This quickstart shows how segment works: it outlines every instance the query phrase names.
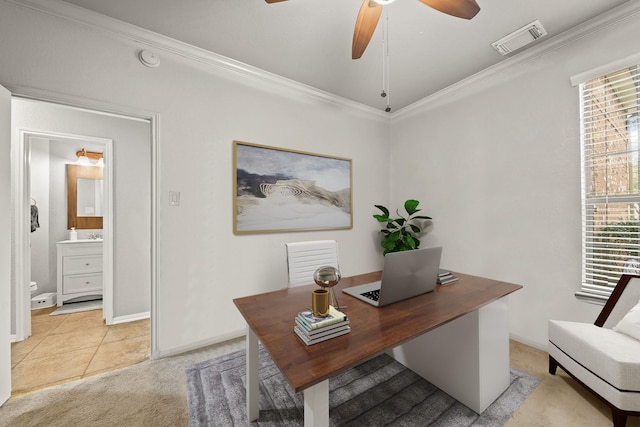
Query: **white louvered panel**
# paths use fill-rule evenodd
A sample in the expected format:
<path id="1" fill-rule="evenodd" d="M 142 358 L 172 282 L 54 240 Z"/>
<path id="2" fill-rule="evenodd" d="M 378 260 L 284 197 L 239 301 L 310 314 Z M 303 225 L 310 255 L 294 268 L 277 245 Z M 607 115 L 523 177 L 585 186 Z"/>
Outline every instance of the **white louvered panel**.
<path id="1" fill-rule="evenodd" d="M 290 243 L 286 243 L 289 280 L 289 287 L 294 287 L 313 283 L 313 274 L 319 267 L 327 265 L 335 267 L 339 269 L 338 261 L 337 244 L 336 240 L 323 240 L 319 241 L 314 241 Z"/>
<path id="2" fill-rule="evenodd" d="M 640 67 L 635 65 L 592 78 L 580 85 L 581 98 L 582 148 L 582 202 L 583 280 L 579 296 L 607 297 L 623 274 L 640 274 L 640 174 L 638 116 L 640 104 Z"/>

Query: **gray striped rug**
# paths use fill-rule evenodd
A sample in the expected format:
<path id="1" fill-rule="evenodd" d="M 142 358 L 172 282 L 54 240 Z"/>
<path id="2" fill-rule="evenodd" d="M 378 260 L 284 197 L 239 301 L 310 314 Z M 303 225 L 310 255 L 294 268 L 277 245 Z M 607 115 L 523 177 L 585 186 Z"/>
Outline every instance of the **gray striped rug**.
<path id="1" fill-rule="evenodd" d="M 381 355 L 330 379 L 330 425 L 338 426 L 502 426 L 538 384 L 540 380 L 511 368 L 511 383 L 507 390 L 480 416 L 468 408 L 386 355 Z M 196 364 L 186 369 L 190 426 L 248 426 L 245 404 L 245 351 L 241 350 L 218 358 Z M 253 426 L 303 426 L 303 395 L 294 393 L 265 350 L 261 346 L 259 359 L 260 367 L 260 418 Z"/>

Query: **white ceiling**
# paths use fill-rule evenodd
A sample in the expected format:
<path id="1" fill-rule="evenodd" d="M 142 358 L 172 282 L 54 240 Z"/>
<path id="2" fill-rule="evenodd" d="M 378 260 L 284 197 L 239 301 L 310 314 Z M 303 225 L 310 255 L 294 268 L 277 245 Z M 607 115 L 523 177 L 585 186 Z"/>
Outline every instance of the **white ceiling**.
<path id="1" fill-rule="evenodd" d="M 387 6 L 367 50 L 360 60 L 351 60 L 351 44 L 354 25 L 362 0 L 292 0 L 271 4 L 258 0 L 65 0 L 68 2 L 175 39 L 375 108 L 384 109 L 387 101 L 381 97 L 383 60 L 382 35 L 383 20 L 387 17 L 389 50 L 389 99 L 393 112 L 505 59 L 492 48 L 491 43 L 538 18 L 549 34 L 541 42 L 622 4 L 628 0 L 476 0 L 482 10 L 470 21 L 449 16 L 432 9 L 415 0 L 398 0 Z"/>

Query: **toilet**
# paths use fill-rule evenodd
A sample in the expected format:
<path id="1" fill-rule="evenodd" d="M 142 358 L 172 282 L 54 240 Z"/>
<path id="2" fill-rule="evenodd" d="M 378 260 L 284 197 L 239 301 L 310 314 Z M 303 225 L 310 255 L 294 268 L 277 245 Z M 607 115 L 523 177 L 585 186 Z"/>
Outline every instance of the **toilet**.
<path id="1" fill-rule="evenodd" d="M 38 289 L 37 282 L 31 280 L 30 284 L 31 310 L 50 307 L 54 306 L 56 303 L 56 293 L 44 293 L 39 295 L 35 295 Z"/>

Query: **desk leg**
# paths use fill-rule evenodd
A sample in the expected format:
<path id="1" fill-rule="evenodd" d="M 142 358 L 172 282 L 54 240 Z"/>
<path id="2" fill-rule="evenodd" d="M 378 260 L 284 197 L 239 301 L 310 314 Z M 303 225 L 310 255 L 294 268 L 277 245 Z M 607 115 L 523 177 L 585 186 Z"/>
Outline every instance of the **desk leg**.
<path id="1" fill-rule="evenodd" d="M 249 326 L 247 326 L 246 345 L 246 395 L 247 415 L 250 422 L 258 419 L 259 415 L 259 385 L 258 374 L 259 370 L 258 357 L 258 339 L 256 335 Z"/>
<path id="2" fill-rule="evenodd" d="M 329 425 L 329 380 L 325 380 L 305 390 L 304 391 L 304 427 L 323 427 Z"/>
<path id="3" fill-rule="evenodd" d="M 433 330 L 391 350 L 389 354 L 398 361 L 479 414 L 483 412 L 510 384 L 509 356 L 509 341 L 507 299 L 502 298 L 483 307 Z"/>

